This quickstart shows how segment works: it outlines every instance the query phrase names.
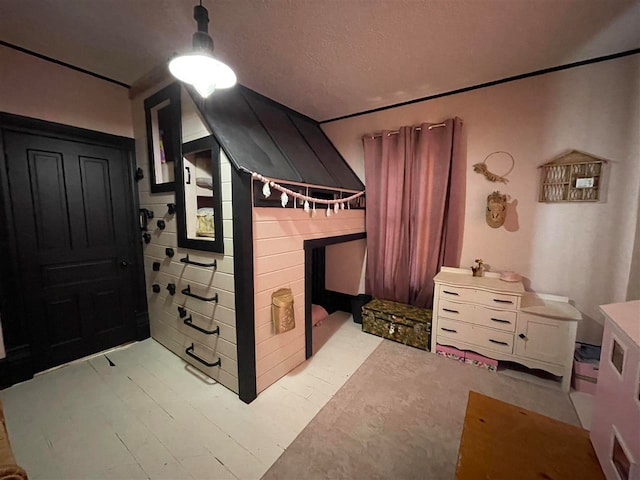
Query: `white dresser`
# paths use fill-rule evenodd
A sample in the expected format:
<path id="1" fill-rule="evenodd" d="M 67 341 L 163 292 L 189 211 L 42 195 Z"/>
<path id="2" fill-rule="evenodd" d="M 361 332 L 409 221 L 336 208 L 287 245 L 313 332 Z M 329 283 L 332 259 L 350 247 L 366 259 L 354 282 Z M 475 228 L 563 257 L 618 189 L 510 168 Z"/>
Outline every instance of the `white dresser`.
<path id="1" fill-rule="evenodd" d="M 487 274 L 483 277 L 473 277 L 470 270 L 444 267 L 434 279 L 435 284 L 432 329 L 432 353 L 436 343 L 473 351 L 491 358 L 516 362 L 531 368 L 542 369 L 562 378 L 562 389 L 568 392 L 570 384 L 577 323 L 581 318 L 580 312 L 570 305 L 567 298 L 526 292 L 521 282 L 505 282 L 499 279 L 497 274 Z"/>

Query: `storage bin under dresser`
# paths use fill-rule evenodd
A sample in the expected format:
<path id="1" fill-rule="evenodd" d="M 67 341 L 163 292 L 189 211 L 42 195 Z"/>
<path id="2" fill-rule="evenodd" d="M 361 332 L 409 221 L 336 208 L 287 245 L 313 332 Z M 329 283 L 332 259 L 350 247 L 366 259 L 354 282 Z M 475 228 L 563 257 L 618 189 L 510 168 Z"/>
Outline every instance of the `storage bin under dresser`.
<path id="1" fill-rule="evenodd" d="M 432 347 L 436 343 L 476 352 L 496 360 L 506 360 L 520 363 L 530 368 L 539 368 L 561 377 L 563 390 L 569 390 L 572 365 L 572 358 L 579 312 L 568 304 L 567 298 L 531 294 L 525 291 L 521 282 L 503 282 L 496 273 L 483 277 L 473 277 L 470 270 L 444 267 L 435 278 L 432 330 Z"/>
<path id="2" fill-rule="evenodd" d="M 362 307 L 363 318 L 362 331 L 428 351 L 431 328 L 431 322 L 432 314 L 431 310 L 386 300 L 374 299 Z"/>

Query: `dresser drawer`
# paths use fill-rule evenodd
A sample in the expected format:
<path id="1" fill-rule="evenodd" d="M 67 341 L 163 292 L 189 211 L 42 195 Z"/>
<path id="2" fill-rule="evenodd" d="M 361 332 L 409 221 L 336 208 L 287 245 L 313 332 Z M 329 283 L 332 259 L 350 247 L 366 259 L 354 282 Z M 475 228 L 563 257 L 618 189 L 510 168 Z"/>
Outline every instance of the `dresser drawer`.
<path id="1" fill-rule="evenodd" d="M 447 318 L 457 320 L 471 322 L 474 315 L 474 311 L 475 307 L 472 305 L 464 303 L 458 303 L 442 299 L 439 301 L 438 308 L 438 318 Z"/>
<path id="2" fill-rule="evenodd" d="M 475 337 L 473 329 L 473 325 L 469 323 L 452 320 L 445 318 L 440 318 L 438 324 L 437 338 L 444 337 L 452 339 L 456 339 L 468 343 L 475 343 Z M 438 343 L 440 343 L 438 339 Z"/>
<path id="3" fill-rule="evenodd" d="M 476 290 L 475 293 L 475 301 L 482 304 L 493 307 L 498 307 L 506 309 L 516 309 L 518 305 L 519 296 L 506 294 L 494 293 L 486 291 Z"/>
<path id="4" fill-rule="evenodd" d="M 494 330 L 463 322 L 441 318 L 438 323 L 438 328 L 436 342 L 446 344 L 446 342 L 440 342 L 439 337 L 443 337 L 464 342 L 470 344 L 505 353 L 512 353 L 514 336 L 509 333 Z"/>
<path id="5" fill-rule="evenodd" d="M 515 332 L 517 313 L 516 311 L 489 309 L 481 306 L 475 307 L 473 318 L 471 321 L 475 324 L 509 332 Z"/>
<path id="6" fill-rule="evenodd" d="M 460 303 L 444 300 L 440 300 L 438 307 L 438 319 L 446 318 L 471 323 L 476 325 L 488 327 L 509 332 L 515 332 L 517 312 L 512 310 L 505 310 L 491 309 L 483 306 Z"/>
<path id="7" fill-rule="evenodd" d="M 474 343 L 478 345 L 489 349 L 506 353 L 513 353 L 513 348 L 514 338 L 513 334 L 488 329 L 480 327 L 474 327 L 474 332 L 476 335 L 476 339 Z"/>
<path id="8" fill-rule="evenodd" d="M 438 297 L 442 300 L 452 300 L 462 302 L 477 302 L 476 290 L 472 288 L 457 287 L 453 286 L 445 285 L 440 285 L 439 289 L 440 296 Z"/>

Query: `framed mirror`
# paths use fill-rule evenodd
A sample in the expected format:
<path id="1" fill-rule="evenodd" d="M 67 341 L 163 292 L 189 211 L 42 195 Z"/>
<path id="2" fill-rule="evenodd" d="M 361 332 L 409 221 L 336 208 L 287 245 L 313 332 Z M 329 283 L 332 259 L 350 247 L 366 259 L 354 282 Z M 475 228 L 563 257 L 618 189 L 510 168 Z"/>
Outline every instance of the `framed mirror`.
<path id="1" fill-rule="evenodd" d="M 224 253 L 223 238 L 222 209 L 220 171 L 220 146 L 212 135 L 188 142 L 182 145 L 182 156 L 177 175 L 177 185 L 176 194 L 178 230 L 178 246 L 186 248 Z"/>
<path id="2" fill-rule="evenodd" d="M 175 166 L 180 157 L 181 135 L 181 113 L 180 98 L 181 92 L 179 83 L 175 83 L 166 87 L 144 100 L 150 177 L 150 188 L 152 193 L 175 191 Z"/>

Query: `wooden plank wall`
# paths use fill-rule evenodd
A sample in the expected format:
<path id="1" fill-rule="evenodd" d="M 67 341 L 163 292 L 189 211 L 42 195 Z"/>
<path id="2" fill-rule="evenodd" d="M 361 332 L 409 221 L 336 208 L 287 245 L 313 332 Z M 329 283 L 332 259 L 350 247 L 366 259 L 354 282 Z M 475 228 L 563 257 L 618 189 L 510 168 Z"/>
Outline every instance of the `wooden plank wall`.
<path id="1" fill-rule="evenodd" d="M 312 218 L 301 209 L 253 207 L 254 243 L 256 358 L 257 391 L 261 392 L 305 360 L 305 284 L 304 280 L 305 272 L 303 244 L 304 240 L 365 232 L 364 210 L 341 210 L 339 214 L 326 217 L 324 209 L 319 209 L 316 216 Z M 271 323 L 271 293 L 282 287 L 291 287 L 294 297 L 296 328 L 288 332 L 276 336 Z"/>
<path id="2" fill-rule="evenodd" d="M 221 151 L 221 166 L 224 255 L 220 254 L 181 248 L 177 248 L 176 217 L 167 214 L 167 203 L 175 203 L 175 193 L 151 194 L 149 182 L 150 175 L 146 143 L 146 134 L 142 101 L 154 91 L 149 91 L 133 101 L 137 164 L 144 170 L 145 178 L 138 183 L 140 207 L 152 210 L 156 216 L 150 223 L 151 242 L 143 245 L 147 294 L 151 333 L 153 338 L 194 366 L 237 393 L 238 389 L 234 280 L 231 174 L 231 163 Z M 209 132 L 199 119 L 183 88 L 182 103 L 183 117 L 182 121 L 183 143 L 207 136 Z M 185 325 L 178 314 L 177 306 L 185 306 L 194 323 L 208 329 L 220 327 L 219 337 L 205 335 Z M 223 362 L 221 367 L 207 368 L 186 355 L 183 350 L 194 342 L 195 353 L 211 362 L 219 356 Z M 179 292 L 189 284 L 193 292 L 206 297 L 218 292 L 220 303 L 206 302 L 187 297 Z M 179 261 L 188 254 L 191 260 L 205 263 L 217 259 L 217 270 L 190 265 Z M 171 297 L 165 287 L 170 282 L 176 284 L 176 294 Z M 157 229 L 156 221 L 163 218 L 167 224 L 164 230 Z M 173 258 L 166 257 L 165 250 L 168 246 L 176 250 Z M 155 282 L 163 287 L 160 293 L 152 293 L 152 286 Z M 153 262 L 161 262 L 160 271 L 152 271 Z"/>

